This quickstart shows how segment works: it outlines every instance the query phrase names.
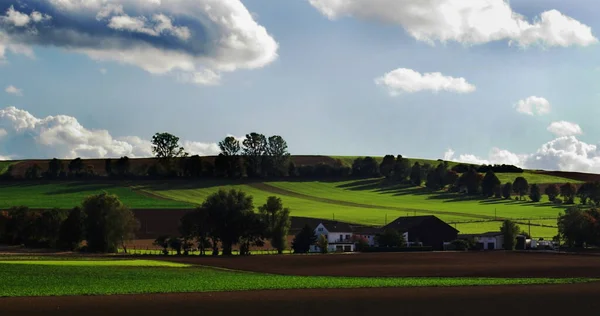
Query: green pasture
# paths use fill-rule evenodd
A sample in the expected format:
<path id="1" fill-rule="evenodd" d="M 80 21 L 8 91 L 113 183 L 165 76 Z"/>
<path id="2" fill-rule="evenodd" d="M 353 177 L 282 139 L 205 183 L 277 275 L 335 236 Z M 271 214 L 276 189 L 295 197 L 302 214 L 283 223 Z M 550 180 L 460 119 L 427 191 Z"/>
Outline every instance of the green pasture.
<path id="1" fill-rule="evenodd" d="M 39 184 L 33 183 L 22 183 L 0 184 L 0 208 L 9 208 L 13 206 L 27 206 L 31 208 L 71 208 L 75 206 L 80 205 L 84 198 L 90 195 L 97 194 L 104 192 L 117 195 L 126 206 L 133 208 L 185 208 L 190 207 L 188 203 L 183 202 L 150 197 L 135 191 L 131 188 L 113 183 L 73 182 L 62 182 L 60 183 Z"/>
<path id="2" fill-rule="evenodd" d="M 134 260 L 129 265 L 122 265 L 123 260 L 117 260 L 118 265 L 107 265 L 105 260 L 99 261 L 86 260 L 84 265 L 72 260 L 49 261 L 33 264 L 29 261 L 4 260 L 0 262 L 0 277 L 3 285 L 0 289 L 0 297 L 35 296 L 98 295 L 126 294 L 165 293 L 230 291 L 280 289 L 366 288 L 403 287 L 509 285 L 552 284 L 579 283 L 596 281 L 592 279 L 508 278 L 397 278 L 319 277 L 277 275 L 244 272 L 196 266 L 190 267 L 173 266 L 169 267 L 149 266 L 147 261 Z"/>

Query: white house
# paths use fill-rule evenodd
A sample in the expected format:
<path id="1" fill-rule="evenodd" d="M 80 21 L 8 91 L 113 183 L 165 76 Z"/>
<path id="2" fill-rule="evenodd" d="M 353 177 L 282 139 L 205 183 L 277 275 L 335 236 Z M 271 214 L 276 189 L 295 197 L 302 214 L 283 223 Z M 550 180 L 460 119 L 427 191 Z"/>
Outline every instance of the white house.
<path id="1" fill-rule="evenodd" d="M 487 233 L 475 234 L 462 234 L 457 237 L 460 239 L 464 239 L 472 237 L 478 245 L 478 249 L 487 250 L 495 250 L 504 248 L 504 238 L 502 232 L 485 232 Z"/>
<path id="2" fill-rule="evenodd" d="M 356 249 L 352 238 L 354 234 L 351 226 L 345 223 L 337 222 L 333 222 L 331 223 L 320 223 L 315 229 L 315 235 L 319 238 L 322 234 L 328 239 L 328 252 L 352 252 Z M 310 248 L 310 252 L 320 252 L 320 248 L 313 244 Z"/>

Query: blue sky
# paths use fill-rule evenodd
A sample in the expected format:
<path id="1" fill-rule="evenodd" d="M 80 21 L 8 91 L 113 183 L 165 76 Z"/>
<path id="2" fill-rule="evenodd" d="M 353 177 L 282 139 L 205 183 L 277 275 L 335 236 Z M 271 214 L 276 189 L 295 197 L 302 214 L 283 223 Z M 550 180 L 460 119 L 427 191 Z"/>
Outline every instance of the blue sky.
<path id="1" fill-rule="evenodd" d="M 167 131 L 179 136 L 194 153 L 214 154 L 217 142 L 227 135 L 241 136 L 253 131 L 284 136 L 293 154 L 375 155 L 400 154 L 410 157 L 439 158 L 473 162 L 515 163 L 525 167 L 600 172 L 600 154 L 596 147 L 600 130 L 594 120 L 599 114 L 600 45 L 596 41 L 600 8 L 591 1 L 523 0 L 516 1 L 488 0 L 496 17 L 506 8 L 523 16 L 522 20 L 534 25 L 543 12 L 555 10 L 588 28 L 590 32 L 549 18 L 547 25 L 573 31 L 562 38 L 543 32 L 537 34 L 514 33 L 493 40 L 480 33 L 477 41 L 451 34 L 445 43 L 439 42 L 444 27 L 416 23 L 406 8 L 419 1 L 374 0 L 294 0 L 282 1 L 260 0 L 178 0 L 146 7 L 137 4 L 142 0 L 98 1 L 98 6 L 75 9 L 57 6 L 55 0 L 13 1 L 0 5 L 5 17 L 0 24 L 0 42 L 6 49 L 0 71 L 0 129 L 0 155 L 6 158 L 148 155 L 148 141 L 155 132 Z M 444 78 L 462 79 L 476 89 L 466 92 L 452 89 L 433 92 L 439 81 L 418 82 L 410 77 L 393 97 L 385 86 L 376 84 L 374 80 L 401 67 L 422 74 L 439 72 Z M 252 22 L 234 28 L 209 21 L 197 3 L 212 4 L 222 16 L 250 13 Z M 120 50 L 128 52 L 147 46 L 188 55 L 177 61 L 181 68 L 165 66 L 168 56 L 149 52 L 126 62 L 118 58 Z M 68 44 L 53 31 L 60 26 L 94 35 L 105 46 L 95 51 L 74 39 Z M 211 34 L 216 39 L 243 34 L 244 30 L 254 35 L 244 40 L 242 49 L 220 46 L 198 34 Z M 534 96 L 550 105 L 548 110 L 530 115 L 518 111 L 514 104 Z M 432 3 L 471 7 L 471 18 L 485 15 L 476 1 L 440 0 Z M 171 20 L 168 30 L 156 35 L 160 23 L 151 16 L 164 13 Z M 124 5 L 100 20 L 96 15 L 107 3 Z M 18 27 L 16 15 L 9 19 L 9 9 L 29 16 L 27 27 Z M 188 28 L 192 37 L 178 42 L 174 31 Z M 33 11 L 53 17 L 35 23 Z M 434 44 L 416 38 L 415 34 L 429 34 Z M 449 18 L 453 12 L 429 8 L 431 13 L 437 12 Z M 187 6 L 189 17 L 175 9 L 174 5 Z M 90 24 L 69 25 L 73 16 Z M 23 29 L 36 27 L 38 35 L 29 35 Z M 140 25 L 131 20 L 141 16 L 148 17 Z M 419 91 L 406 92 L 407 85 Z"/>

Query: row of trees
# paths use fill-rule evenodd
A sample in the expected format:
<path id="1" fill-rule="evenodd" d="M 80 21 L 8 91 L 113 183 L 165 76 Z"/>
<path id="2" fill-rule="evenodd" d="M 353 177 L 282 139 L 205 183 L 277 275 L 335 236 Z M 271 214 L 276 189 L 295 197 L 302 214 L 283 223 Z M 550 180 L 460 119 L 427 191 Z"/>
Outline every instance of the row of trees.
<path id="1" fill-rule="evenodd" d="M 558 218 L 558 223 L 560 238 L 570 247 L 576 247 L 593 246 L 600 247 L 600 210 L 597 208 L 592 208 L 585 210 L 583 210 L 577 207 L 570 207 Z"/>
<path id="2" fill-rule="evenodd" d="M 103 194 L 87 197 L 80 207 L 76 207 L 70 210 L 55 209 L 45 210 L 33 210 L 26 207 L 16 207 L 0 212 L 0 242 L 8 244 L 50 248 L 65 250 L 78 250 L 82 241 L 86 241 L 86 251 L 95 252 L 116 252 L 119 245 L 124 246 L 125 241 L 132 239 L 140 224 L 135 219 L 132 212 L 120 202 L 116 196 L 103 193 Z"/>
<path id="3" fill-rule="evenodd" d="M 219 191 L 207 197 L 201 206 L 181 218 L 180 231 L 181 237 L 160 236 L 154 243 L 166 249 L 170 247 L 176 250 L 178 254 L 182 251 L 186 254 L 192 249 L 197 247 L 201 255 L 205 255 L 208 249 L 212 249 L 212 255 L 219 255 L 219 245 L 221 246 L 223 255 L 231 255 L 233 246 L 240 244 L 240 255 L 249 255 L 251 246 L 257 246 L 262 247 L 266 239 L 270 240 L 272 246 L 281 254 L 287 246 L 287 236 L 291 225 L 290 210 L 284 207 L 280 198 L 273 196 L 268 198 L 265 204 L 258 208 L 258 212 L 254 212 L 253 198 L 240 190 Z"/>

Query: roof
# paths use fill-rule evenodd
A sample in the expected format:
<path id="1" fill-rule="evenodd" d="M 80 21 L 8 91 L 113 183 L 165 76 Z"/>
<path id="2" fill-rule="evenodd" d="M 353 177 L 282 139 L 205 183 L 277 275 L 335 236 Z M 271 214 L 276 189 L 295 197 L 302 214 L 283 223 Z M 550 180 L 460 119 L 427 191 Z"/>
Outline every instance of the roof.
<path id="1" fill-rule="evenodd" d="M 382 233 L 382 228 L 378 227 L 369 226 L 357 225 L 351 225 L 352 228 L 354 233 L 358 234 L 367 235 L 373 235 Z"/>
<path id="2" fill-rule="evenodd" d="M 377 227 L 364 225 L 355 224 L 339 221 L 328 220 L 315 218 L 301 217 L 292 217 L 291 220 L 290 234 L 296 234 L 306 225 L 314 229 L 321 223 L 326 227 L 328 231 L 333 232 L 352 232 L 366 234 L 376 234 L 381 232 L 381 229 Z"/>
<path id="3" fill-rule="evenodd" d="M 390 228 L 396 230 L 403 231 L 407 231 L 416 227 L 420 226 L 426 222 L 431 220 L 438 221 L 445 224 L 453 229 L 458 232 L 455 228 L 433 215 L 427 215 L 423 216 L 414 216 L 400 217 L 391 222 L 382 228 L 386 229 Z"/>
<path id="4" fill-rule="evenodd" d="M 335 221 L 325 221 L 327 222 L 322 222 L 323 226 L 330 232 L 353 232 L 352 228 L 348 223 Z"/>
<path id="5" fill-rule="evenodd" d="M 458 237 L 492 237 L 501 236 L 502 234 L 502 232 L 487 232 L 483 233 L 467 234 L 459 234 Z"/>

